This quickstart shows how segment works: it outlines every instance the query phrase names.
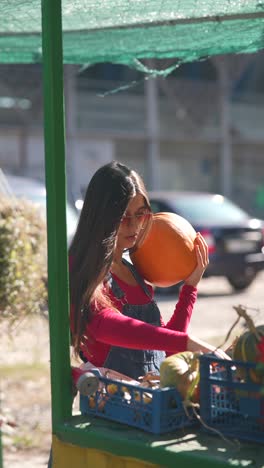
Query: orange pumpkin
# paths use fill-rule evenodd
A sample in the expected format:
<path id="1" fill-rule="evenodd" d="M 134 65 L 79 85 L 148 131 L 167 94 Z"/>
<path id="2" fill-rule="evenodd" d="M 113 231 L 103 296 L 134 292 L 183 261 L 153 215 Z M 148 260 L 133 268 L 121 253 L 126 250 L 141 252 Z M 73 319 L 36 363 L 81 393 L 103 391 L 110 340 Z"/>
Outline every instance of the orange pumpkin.
<path id="1" fill-rule="evenodd" d="M 180 216 L 173 213 L 161 212 L 153 215 L 153 222 L 150 230 L 146 238 L 143 243 L 135 252 L 131 253 L 131 260 L 143 277 L 148 281 L 157 286 L 164 287 L 171 286 L 187 278 L 195 268 L 197 263 L 194 245 L 194 240 L 196 236 L 195 230 L 187 220 Z"/>

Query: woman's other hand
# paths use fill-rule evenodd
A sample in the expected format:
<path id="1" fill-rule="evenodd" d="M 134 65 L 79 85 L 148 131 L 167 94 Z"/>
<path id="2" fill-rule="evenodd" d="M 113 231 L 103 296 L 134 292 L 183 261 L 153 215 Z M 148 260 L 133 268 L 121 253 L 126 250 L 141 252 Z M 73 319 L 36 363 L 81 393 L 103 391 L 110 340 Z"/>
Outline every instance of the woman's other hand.
<path id="1" fill-rule="evenodd" d="M 216 348 L 216 347 L 197 338 L 192 336 L 188 336 L 187 346 L 187 350 L 189 351 L 196 352 L 209 353 L 213 353 L 215 354 L 217 358 L 230 360 L 231 359 L 229 355 L 224 351 L 220 348 Z"/>
<path id="2" fill-rule="evenodd" d="M 208 247 L 202 235 L 198 232 L 194 241 L 195 250 L 196 254 L 197 262 L 197 266 L 185 281 L 185 284 L 188 285 L 195 287 L 197 286 L 203 275 L 205 270 L 209 263 L 208 252 Z"/>

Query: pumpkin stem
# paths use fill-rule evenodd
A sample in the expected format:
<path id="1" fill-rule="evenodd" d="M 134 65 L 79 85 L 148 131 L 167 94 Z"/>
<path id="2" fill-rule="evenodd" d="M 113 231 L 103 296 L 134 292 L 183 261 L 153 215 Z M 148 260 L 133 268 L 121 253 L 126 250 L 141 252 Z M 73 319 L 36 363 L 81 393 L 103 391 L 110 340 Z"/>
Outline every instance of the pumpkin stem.
<path id="1" fill-rule="evenodd" d="M 256 336 L 257 341 L 260 341 L 262 336 L 260 332 L 257 330 L 252 318 L 251 317 L 247 312 L 247 308 L 245 306 L 239 305 L 237 306 L 233 306 L 234 309 L 237 313 L 239 317 L 239 319 L 242 318 L 245 320 L 247 328 L 248 328 L 250 332 Z"/>

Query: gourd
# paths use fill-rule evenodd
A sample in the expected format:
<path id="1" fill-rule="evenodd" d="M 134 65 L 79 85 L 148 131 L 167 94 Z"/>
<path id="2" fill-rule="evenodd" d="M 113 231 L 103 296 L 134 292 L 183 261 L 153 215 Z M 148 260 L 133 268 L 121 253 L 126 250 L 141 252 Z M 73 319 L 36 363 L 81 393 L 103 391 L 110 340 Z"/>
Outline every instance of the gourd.
<path id="1" fill-rule="evenodd" d="M 184 218 L 174 213 L 161 212 L 153 215 L 153 222 L 149 232 L 142 245 L 130 255 L 132 261 L 138 270 L 145 279 L 156 286 L 165 287 L 174 285 L 187 278 L 195 268 L 197 263 L 194 245 L 194 240 L 196 236 L 196 232 L 190 223 Z"/>
<path id="2" fill-rule="evenodd" d="M 194 402 L 198 402 L 199 396 L 198 386 L 199 380 L 199 355 L 202 353 L 194 353 L 190 351 L 185 351 L 167 357 L 161 364 L 160 369 L 160 388 L 169 387 L 173 387 L 177 389 L 184 401 L 185 399 L 190 400 Z"/>
<path id="3" fill-rule="evenodd" d="M 241 306 L 237 306 L 239 307 L 234 307 L 238 314 L 245 319 L 248 330 L 238 337 L 234 345 L 233 350 L 233 359 L 238 361 L 258 363 L 264 362 L 264 325 L 255 326 L 252 319 L 247 313 L 245 308 Z M 256 369 L 250 369 L 249 373 L 250 379 L 254 382 L 259 384 L 264 383 L 264 371 L 263 366 L 257 366 Z M 245 379 L 246 377 L 246 371 L 242 367 L 238 367 L 237 371 L 240 378 Z"/>

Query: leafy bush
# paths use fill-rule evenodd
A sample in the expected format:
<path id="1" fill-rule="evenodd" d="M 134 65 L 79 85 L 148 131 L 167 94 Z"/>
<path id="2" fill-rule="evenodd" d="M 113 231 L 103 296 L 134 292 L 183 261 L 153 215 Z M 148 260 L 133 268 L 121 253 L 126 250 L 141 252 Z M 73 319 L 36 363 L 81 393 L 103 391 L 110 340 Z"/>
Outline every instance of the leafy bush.
<path id="1" fill-rule="evenodd" d="M 0 313 L 0 318 L 9 317 L 13 321 L 27 315 L 40 312 L 47 301 L 47 257 L 46 234 L 46 226 L 45 221 L 35 205 L 28 201 L 11 198 L 1 197 L 0 202 Z"/>

